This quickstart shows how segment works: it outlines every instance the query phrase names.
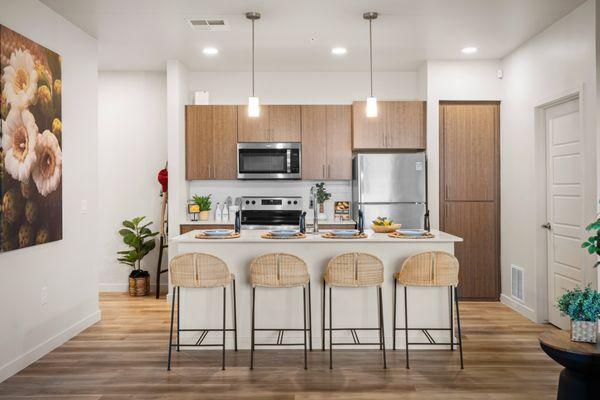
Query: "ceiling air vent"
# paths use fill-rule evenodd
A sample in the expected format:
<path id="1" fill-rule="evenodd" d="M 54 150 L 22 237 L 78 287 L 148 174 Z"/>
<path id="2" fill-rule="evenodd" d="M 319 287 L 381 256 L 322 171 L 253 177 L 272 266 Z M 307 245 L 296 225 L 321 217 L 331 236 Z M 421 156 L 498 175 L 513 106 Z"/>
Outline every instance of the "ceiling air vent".
<path id="1" fill-rule="evenodd" d="M 223 31 L 230 30 L 230 27 L 226 20 L 218 18 L 196 18 L 188 20 L 188 21 L 193 30 L 200 31 Z"/>

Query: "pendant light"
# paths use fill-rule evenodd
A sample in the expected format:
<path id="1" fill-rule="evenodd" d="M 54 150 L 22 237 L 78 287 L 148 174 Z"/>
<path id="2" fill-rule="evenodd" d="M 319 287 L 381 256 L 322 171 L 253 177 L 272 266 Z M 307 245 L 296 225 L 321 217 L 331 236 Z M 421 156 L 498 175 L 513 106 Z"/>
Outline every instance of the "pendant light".
<path id="1" fill-rule="evenodd" d="M 378 12 L 366 12 L 362 15 L 364 19 L 369 21 L 369 37 L 370 59 L 370 95 L 367 99 L 366 104 L 366 117 L 377 117 L 378 113 L 377 106 L 377 99 L 373 95 L 373 55 L 372 32 L 372 21 L 378 18 Z"/>
<path id="2" fill-rule="evenodd" d="M 248 100 L 248 117 L 259 117 L 260 113 L 259 102 L 259 98 L 255 96 L 254 90 L 255 88 L 255 50 L 254 27 L 254 22 L 260 18 L 261 14 L 257 12 L 246 12 L 246 18 L 252 21 L 252 78 L 251 95 Z"/>

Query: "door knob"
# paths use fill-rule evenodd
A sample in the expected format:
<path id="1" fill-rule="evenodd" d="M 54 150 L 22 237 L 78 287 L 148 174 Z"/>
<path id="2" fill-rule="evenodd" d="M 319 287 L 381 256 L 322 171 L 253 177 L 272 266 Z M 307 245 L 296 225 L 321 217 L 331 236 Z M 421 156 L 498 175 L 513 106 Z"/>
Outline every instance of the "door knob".
<path id="1" fill-rule="evenodd" d="M 551 230 L 551 224 L 548 222 L 542 225 L 541 226 L 541 227 L 546 229 Z"/>

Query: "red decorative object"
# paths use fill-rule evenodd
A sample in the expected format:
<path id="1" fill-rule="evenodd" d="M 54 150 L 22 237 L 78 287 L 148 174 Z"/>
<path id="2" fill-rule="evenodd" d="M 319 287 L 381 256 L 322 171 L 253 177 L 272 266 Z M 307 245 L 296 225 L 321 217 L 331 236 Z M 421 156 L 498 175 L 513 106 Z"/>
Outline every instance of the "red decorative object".
<path id="1" fill-rule="evenodd" d="M 158 176 L 158 180 L 159 182 L 162 186 L 162 192 L 165 193 L 167 192 L 168 182 L 168 173 L 167 169 L 163 169 L 159 171 Z"/>

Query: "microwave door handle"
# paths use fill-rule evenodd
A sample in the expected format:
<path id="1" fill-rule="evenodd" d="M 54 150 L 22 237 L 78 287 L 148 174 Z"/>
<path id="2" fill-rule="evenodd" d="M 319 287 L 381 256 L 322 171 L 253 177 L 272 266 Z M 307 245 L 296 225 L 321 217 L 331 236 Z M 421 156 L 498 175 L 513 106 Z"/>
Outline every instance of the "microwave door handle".
<path id="1" fill-rule="evenodd" d="M 287 155 L 287 173 L 291 173 L 291 149 L 287 149 L 286 153 Z"/>

